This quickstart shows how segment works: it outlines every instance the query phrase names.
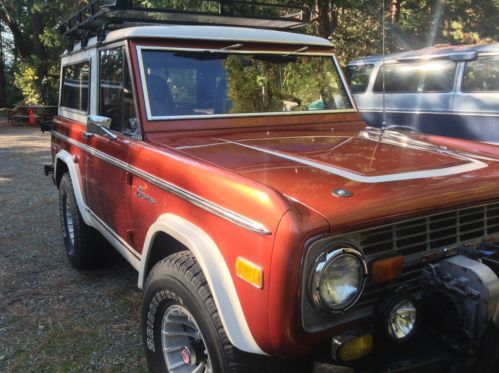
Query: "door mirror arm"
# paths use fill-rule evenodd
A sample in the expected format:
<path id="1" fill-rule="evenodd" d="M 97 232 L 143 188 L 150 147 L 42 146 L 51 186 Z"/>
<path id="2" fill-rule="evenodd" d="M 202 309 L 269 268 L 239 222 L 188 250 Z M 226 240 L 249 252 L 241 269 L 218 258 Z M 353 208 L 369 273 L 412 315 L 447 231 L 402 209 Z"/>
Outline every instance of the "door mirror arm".
<path id="1" fill-rule="evenodd" d="M 114 140 L 118 139 L 118 136 L 110 130 L 111 124 L 111 118 L 105 117 L 104 116 L 90 115 L 87 119 L 87 133 L 92 134 L 97 134 L 105 136 L 114 141 Z"/>

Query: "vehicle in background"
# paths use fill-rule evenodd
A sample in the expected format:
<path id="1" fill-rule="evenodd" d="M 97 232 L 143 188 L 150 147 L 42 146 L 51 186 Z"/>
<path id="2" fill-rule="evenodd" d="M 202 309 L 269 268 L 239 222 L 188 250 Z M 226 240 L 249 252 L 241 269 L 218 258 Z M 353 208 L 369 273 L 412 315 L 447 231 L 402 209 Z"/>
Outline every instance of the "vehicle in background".
<path id="1" fill-rule="evenodd" d="M 368 57 L 349 62 L 346 68 L 346 75 L 359 110 L 364 120 L 372 126 L 381 127 L 384 115 L 383 107 L 386 111 L 386 127 L 406 128 L 425 133 L 499 143 L 499 43 L 483 45 L 435 47 L 395 54 L 386 55 L 383 68 L 383 56 Z M 385 80 L 383 89 L 383 75 Z"/>

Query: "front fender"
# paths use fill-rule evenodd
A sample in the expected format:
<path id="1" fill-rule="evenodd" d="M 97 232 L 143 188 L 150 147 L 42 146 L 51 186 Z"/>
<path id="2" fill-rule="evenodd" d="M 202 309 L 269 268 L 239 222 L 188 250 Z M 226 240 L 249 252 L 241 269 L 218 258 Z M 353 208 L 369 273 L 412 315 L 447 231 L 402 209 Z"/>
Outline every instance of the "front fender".
<path id="1" fill-rule="evenodd" d="M 139 272 L 138 287 L 142 289 L 145 281 L 145 274 L 150 253 L 155 236 L 161 231 L 177 240 L 190 250 L 198 262 L 206 278 L 212 294 L 224 328 L 231 343 L 239 349 L 250 353 L 265 354 L 255 341 L 246 320 L 228 267 L 222 255 L 214 241 L 199 227 L 176 215 L 167 213 L 160 216 L 149 229 L 145 240 Z"/>

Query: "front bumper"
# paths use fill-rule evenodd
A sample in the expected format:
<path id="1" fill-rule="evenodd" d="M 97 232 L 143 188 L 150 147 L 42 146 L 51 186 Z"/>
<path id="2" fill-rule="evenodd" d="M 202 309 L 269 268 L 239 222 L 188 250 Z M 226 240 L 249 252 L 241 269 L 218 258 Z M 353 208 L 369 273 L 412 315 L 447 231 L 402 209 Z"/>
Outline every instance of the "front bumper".
<path id="1" fill-rule="evenodd" d="M 475 249 L 471 252 L 461 251 L 461 254 L 427 266 L 423 271 L 420 294 L 421 298 L 419 312 L 421 316 L 413 337 L 406 341 L 396 341 L 386 333 L 386 316 L 376 315 L 371 328 L 356 331 L 357 335 L 373 334 L 373 349 L 370 354 L 360 359 L 342 363 L 338 361 L 338 336 L 334 337 L 332 343 L 322 347 L 317 353 L 315 357 L 319 362 L 347 367 L 356 372 L 471 372 L 499 372 L 499 280 L 497 276 L 499 269 L 499 261 L 494 262 L 499 256 L 498 244 L 493 244 L 495 248 L 481 252 Z M 378 326 L 383 325 L 385 330 Z"/>
<path id="2" fill-rule="evenodd" d="M 390 372 L 423 373 L 438 373 L 447 372 L 462 373 L 467 372 L 488 373 L 499 372 L 498 356 L 499 346 L 499 328 L 493 325 L 487 339 L 487 344 L 477 353 L 467 355 L 453 349 L 445 343 L 430 329 L 422 330 L 414 339 L 402 345 L 393 344 L 375 343 L 375 348 L 371 354 L 361 359 L 348 363 L 340 363 L 333 360 L 330 355 L 330 345 L 325 345 L 315 352 L 314 359 L 318 368 L 313 371 L 317 373 L 328 372 L 357 373 Z"/>

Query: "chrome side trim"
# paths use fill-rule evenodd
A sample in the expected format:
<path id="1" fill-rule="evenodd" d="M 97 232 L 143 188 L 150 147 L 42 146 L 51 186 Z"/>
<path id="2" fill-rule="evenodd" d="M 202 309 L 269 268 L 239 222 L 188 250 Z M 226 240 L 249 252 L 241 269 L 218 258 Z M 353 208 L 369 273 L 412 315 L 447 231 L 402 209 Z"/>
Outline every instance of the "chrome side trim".
<path id="1" fill-rule="evenodd" d="M 416 115 L 424 114 L 439 115 L 448 115 L 471 116 L 497 117 L 498 117 L 499 113 L 489 112 L 491 113 L 483 112 L 476 112 L 454 111 L 432 111 L 410 110 L 386 110 L 387 113 L 413 114 Z M 367 109 L 359 109 L 359 113 L 370 112 L 374 112 L 379 113 L 384 112 L 380 109 Z"/>
<path id="2" fill-rule="evenodd" d="M 134 257 L 140 261 L 141 255 L 134 249 L 124 240 L 111 228 L 103 221 L 86 205 L 86 210 L 95 221 L 95 222 L 99 224 L 101 228 L 114 238 L 113 242 L 116 241 Z M 129 256 L 122 252 L 121 247 L 117 248 L 118 249 L 127 260 Z"/>
<path id="3" fill-rule="evenodd" d="M 166 191 L 171 193 L 209 212 L 233 223 L 245 229 L 259 234 L 268 235 L 273 234 L 263 224 L 227 209 L 215 203 L 205 199 L 199 196 L 149 173 L 108 155 L 94 148 L 66 136 L 56 131 L 52 131 L 53 136 L 69 143 L 100 159 L 137 176 Z"/>

